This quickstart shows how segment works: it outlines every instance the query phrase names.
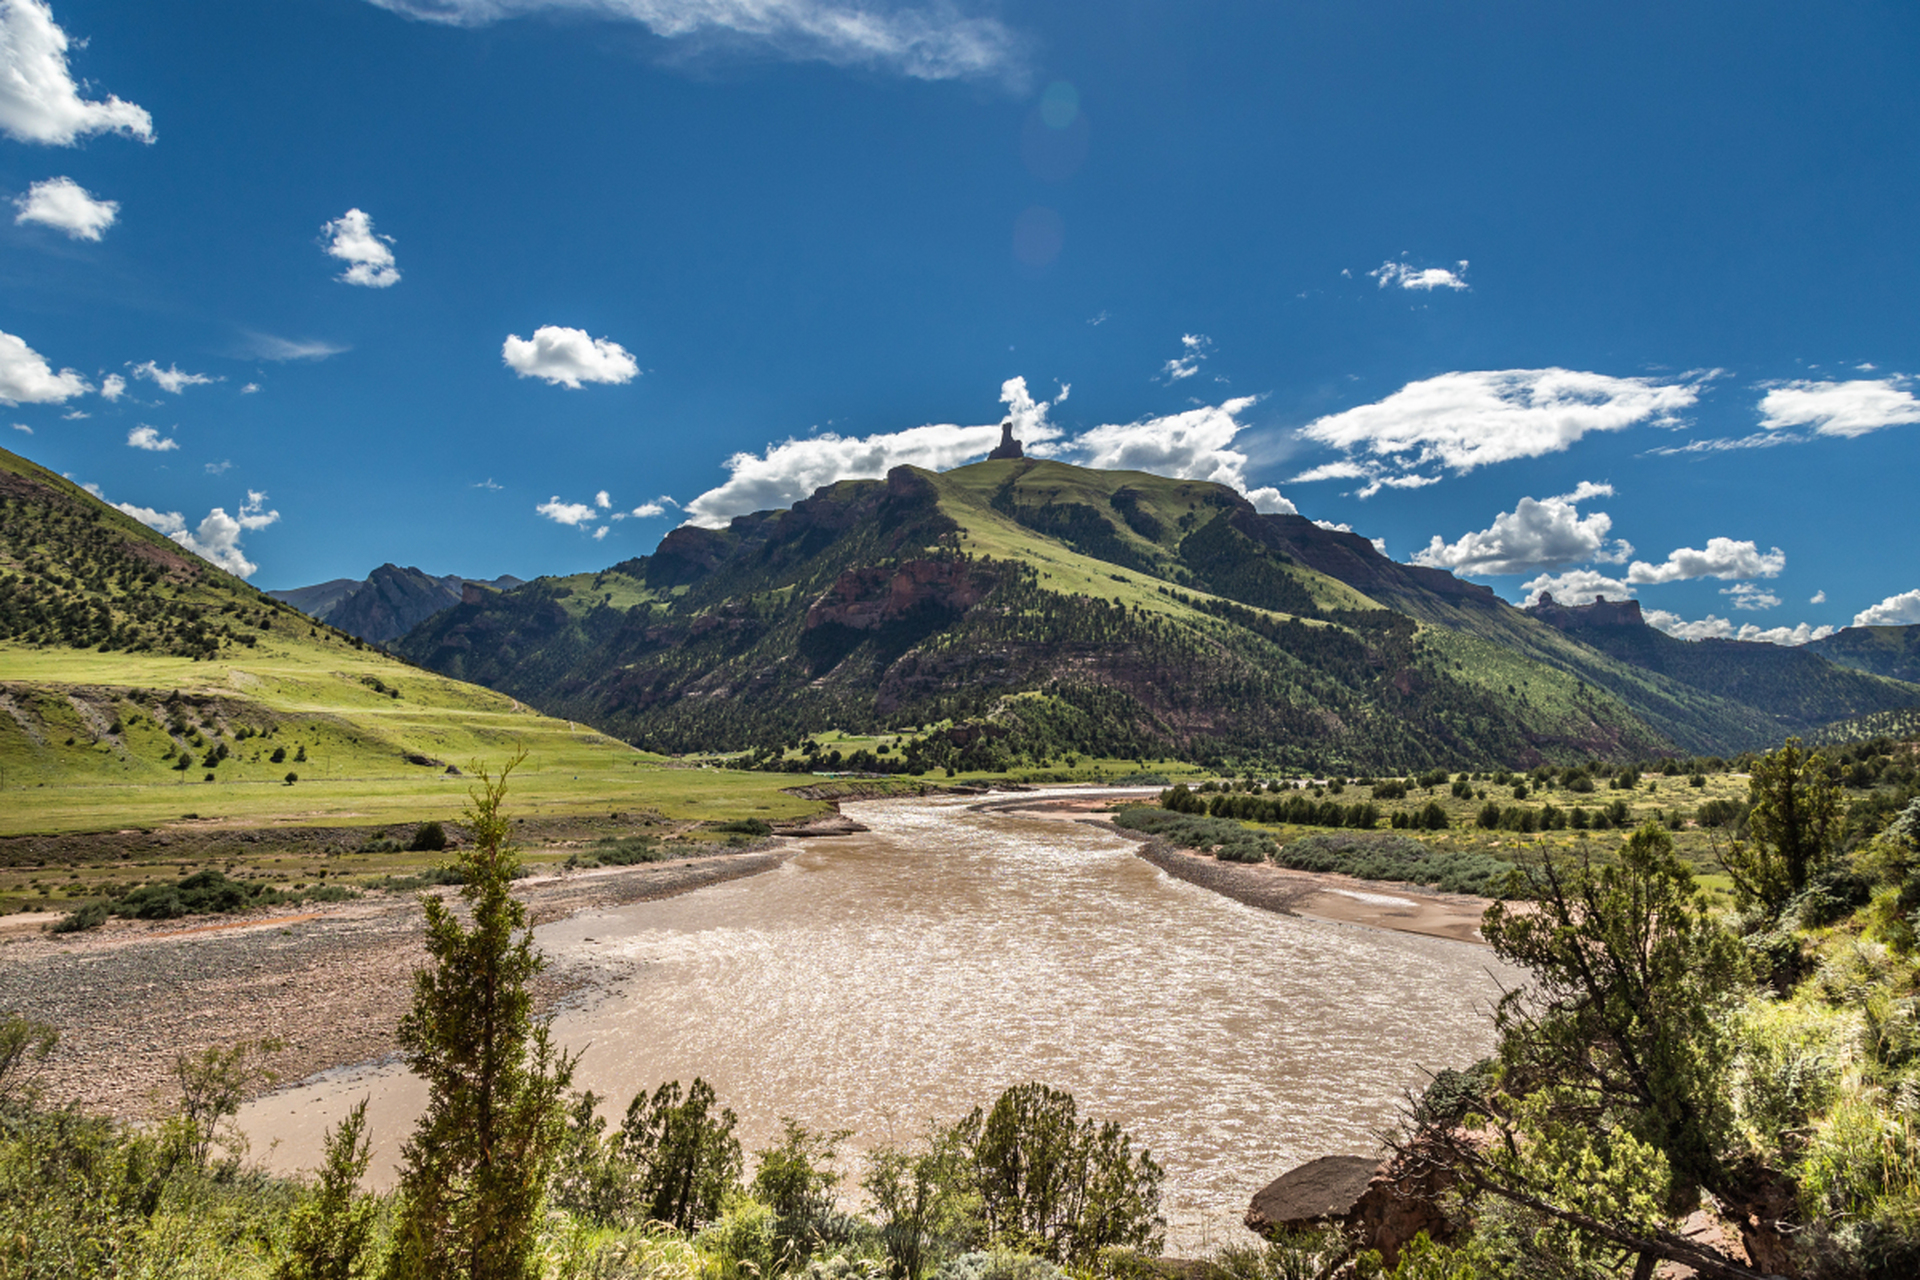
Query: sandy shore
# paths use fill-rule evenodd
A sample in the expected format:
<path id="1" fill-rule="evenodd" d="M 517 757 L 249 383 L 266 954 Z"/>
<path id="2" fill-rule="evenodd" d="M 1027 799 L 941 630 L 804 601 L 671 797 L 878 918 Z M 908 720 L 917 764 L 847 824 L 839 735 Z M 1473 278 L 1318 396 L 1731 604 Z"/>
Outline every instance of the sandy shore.
<path id="1" fill-rule="evenodd" d="M 1095 823 L 1104 829 L 1140 841 L 1139 855 L 1174 876 L 1255 908 L 1351 924 L 1485 945 L 1478 926 L 1490 900 L 1470 895 L 1433 893 L 1420 888 L 1332 874 L 1291 870 L 1267 863 L 1247 864 L 1223 862 L 1114 825 L 1097 817 L 1111 806 L 1116 792 L 1095 795 L 997 799 L 976 807 L 1026 816 Z"/>
<path id="2" fill-rule="evenodd" d="M 59 1027 L 61 1040 L 42 1080 L 51 1101 L 129 1117 L 148 1115 L 171 1094 L 170 1066 L 180 1052 L 273 1036 L 287 1045 L 268 1062 L 284 1084 L 333 1067 L 377 1060 L 394 1053 L 394 1030 L 411 997 L 411 974 L 425 963 L 423 914 L 410 894 L 375 894 L 344 904 L 263 911 L 243 918 L 194 917 L 182 922 L 114 922 L 87 934 L 56 936 L 40 933 L 0 941 L 0 1007 Z M 515 885 L 536 926 L 576 912 L 671 896 L 778 867 L 795 847 L 785 840 L 770 850 L 530 878 Z M 550 1009 L 590 978 L 551 967 L 537 981 L 537 1003 Z"/>

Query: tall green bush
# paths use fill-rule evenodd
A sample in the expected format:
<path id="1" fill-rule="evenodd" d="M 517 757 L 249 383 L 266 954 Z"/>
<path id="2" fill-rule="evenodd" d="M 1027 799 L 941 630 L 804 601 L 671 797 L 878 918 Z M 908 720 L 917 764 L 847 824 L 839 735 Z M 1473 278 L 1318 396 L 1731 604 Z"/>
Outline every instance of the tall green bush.
<path id="1" fill-rule="evenodd" d="M 459 858 L 469 925 L 437 898 L 423 895 L 430 965 L 416 973 L 414 998 L 397 1034 L 406 1063 L 428 1086 L 428 1104 L 404 1150 L 396 1238 L 386 1274 L 396 1280 L 428 1276 L 459 1280 L 524 1280 L 537 1274 L 535 1239 L 550 1169 L 565 1137 L 564 1095 L 575 1061 L 553 1046 L 545 1025 L 532 1017 L 529 983 L 544 963 L 533 946 L 525 909 L 508 891 L 519 861 L 504 808 L 508 778 L 522 754 L 493 776 L 480 764 L 466 820 L 473 839 Z"/>

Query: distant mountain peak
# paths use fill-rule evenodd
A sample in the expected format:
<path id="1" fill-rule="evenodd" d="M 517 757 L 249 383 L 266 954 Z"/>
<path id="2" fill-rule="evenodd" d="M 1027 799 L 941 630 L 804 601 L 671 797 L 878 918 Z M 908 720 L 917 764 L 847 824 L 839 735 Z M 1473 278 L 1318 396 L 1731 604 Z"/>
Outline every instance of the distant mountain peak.
<path id="1" fill-rule="evenodd" d="M 338 579 L 314 586 L 267 593 L 343 631 L 380 645 L 396 639 L 435 613 L 460 603 L 469 588 L 503 592 L 525 584 L 509 574 L 490 580 L 465 578 L 459 575 L 433 576 L 416 567 L 403 567 L 387 561 L 374 570 L 364 580 Z"/>

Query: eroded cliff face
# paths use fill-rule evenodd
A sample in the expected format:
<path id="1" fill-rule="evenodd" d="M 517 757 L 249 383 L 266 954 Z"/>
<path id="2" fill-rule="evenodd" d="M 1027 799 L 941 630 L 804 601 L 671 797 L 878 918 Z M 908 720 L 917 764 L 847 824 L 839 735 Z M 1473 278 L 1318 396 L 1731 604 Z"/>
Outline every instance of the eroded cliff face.
<path id="1" fill-rule="evenodd" d="M 1540 600 L 1525 611 L 1559 630 L 1569 632 L 1592 627 L 1637 627 L 1645 625 L 1640 601 L 1632 599 L 1613 600 L 1597 599 L 1587 605 L 1566 605 L 1556 601 L 1550 593 L 1542 593 Z"/>
<path id="2" fill-rule="evenodd" d="M 932 610 L 954 615 L 970 609 L 984 597 L 998 579 L 972 562 L 955 559 L 921 559 L 890 566 L 868 566 L 848 570 L 809 608 L 803 627 L 809 632 L 830 624 L 858 631 L 872 631 L 914 615 Z"/>

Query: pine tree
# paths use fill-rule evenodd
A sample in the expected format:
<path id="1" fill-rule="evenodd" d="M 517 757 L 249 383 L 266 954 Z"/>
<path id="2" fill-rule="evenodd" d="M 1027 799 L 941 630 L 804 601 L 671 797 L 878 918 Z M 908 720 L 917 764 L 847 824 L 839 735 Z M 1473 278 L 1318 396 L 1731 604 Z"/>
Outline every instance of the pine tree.
<path id="1" fill-rule="evenodd" d="M 524 758 L 523 752 L 493 777 L 482 765 L 465 820 L 474 838 L 458 859 L 471 923 L 464 926 L 444 901 L 423 894 L 430 965 L 416 973 L 413 1006 L 400 1024 L 398 1038 L 409 1067 L 429 1084 L 429 1103 L 403 1153 L 400 1220 L 387 1274 L 395 1279 L 425 1276 L 478 1280 L 522 1280 L 537 1273 L 534 1245 L 548 1174 L 565 1135 L 565 1094 L 575 1061 L 552 1046 L 545 1024 L 532 1017 L 529 983 L 544 963 L 533 947 L 524 907 L 508 893 L 519 861 L 502 808 L 509 774 Z"/>

